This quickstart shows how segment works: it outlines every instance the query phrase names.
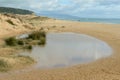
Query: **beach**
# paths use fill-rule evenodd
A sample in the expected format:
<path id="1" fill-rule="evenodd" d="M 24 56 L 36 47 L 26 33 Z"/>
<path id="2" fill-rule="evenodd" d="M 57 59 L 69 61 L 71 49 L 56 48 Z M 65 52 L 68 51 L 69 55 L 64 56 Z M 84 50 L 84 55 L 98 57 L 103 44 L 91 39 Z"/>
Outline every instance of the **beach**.
<path id="1" fill-rule="evenodd" d="M 86 64 L 82 64 L 68 67 L 64 68 L 50 69 L 32 69 L 34 70 L 23 72 L 25 71 L 18 73 L 13 73 L 9 74 L 9 73 L 6 75 L 0 76 L 0 80 L 120 80 L 120 63 L 119 65 L 120 57 L 120 48 L 119 50 L 120 42 L 120 25 L 118 24 L 110 24 L 94 23 L 84 22 L 70 21 L 60 20 L 50 19 L 45 21 L 44 20 L 41 24 L 37 24 L 40 22 L 38 21 L 37 21 L 34 23 L 38 26 L 36 29 L 43 27 L 45 31 L 50 32 L 72 32 L 76 33 L 85 34 L 96 38 L 105 41 L 113 50 L 113 54 L 109 57 L 100 59 L 90 63 Z M 8 34 L 14 35 L 16 33 L 20 34 L 22 33 L 29 32 L 29 30 L 27 29 L 19 28 L 17 32 L 17 30 L 9 33 L 9 29 L 7 33 L 0 36 L 5 36 Z M 53 26 L 57 26 L 55 27 L 53 29 Z M 2 32 L 0 33 L 1 35 L 2 33 Z M 0 37 L 0 38 L 4 38 L 2 37 Z"/>

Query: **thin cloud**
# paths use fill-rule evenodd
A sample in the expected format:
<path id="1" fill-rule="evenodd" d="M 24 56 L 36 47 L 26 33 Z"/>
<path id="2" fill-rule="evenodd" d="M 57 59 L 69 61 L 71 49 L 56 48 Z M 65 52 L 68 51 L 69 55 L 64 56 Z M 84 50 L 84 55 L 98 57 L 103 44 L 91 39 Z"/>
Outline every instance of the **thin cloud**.
<path id="1" fill-rule="evenodd" d="M 36 13 L 40 11 L 51 11 L 61 13 L 69 14 L 73 15 L 90 17 L 91 16 L 101 16 L 106 17 L 104 16 L 111 17 L 119 17 L 120 19 L 120 0 L 0 0 L 0 6 L 11 7 L 20 8 L 32 10 L 36 12 Z"/>

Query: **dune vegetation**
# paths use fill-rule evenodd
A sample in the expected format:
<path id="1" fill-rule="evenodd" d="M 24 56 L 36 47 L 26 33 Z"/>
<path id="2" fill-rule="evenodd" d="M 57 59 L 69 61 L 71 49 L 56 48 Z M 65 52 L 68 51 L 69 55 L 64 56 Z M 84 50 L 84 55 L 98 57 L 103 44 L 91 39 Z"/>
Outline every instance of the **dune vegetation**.
<path id="1" fill-rule="evenodd" d="M 27 10 L 20 9 L 7 7 L 0 7 L 0 13 L 6 13 L 19 14 L 25 15 L 29 14 L 33 14 L 34 12 Z"/>
<path id="2" fill-rule="evenodd" d="M 0 70 L 1 72 L 5 72 L 9 70 L 10 69 L 10 65 L 7 63 L 8 62 L 2 59 L 0 61 Z"/>
<path id="3" fill-rule="evenodd" d="M 36 62 L 32 59 L 32 58 L 28 56 L 18 55 L 8 55 L 6 56 L 0 57 L 0 72 L 6 72 L 10 70 L 15 68 L 17 66 L 25 66 L 30 65 Z"/>
<path id="4" fill-rule="evenodd" d="M 36 31 L 30 34 L 28 34 L 28 37 L 24 38 L 22 38 L 16 39 L 16 37 L 12 37 L 5 39 L 5 42 L 7 46 L 16 46 L 14 47 L 19 46 L 20 46 L 26 49 L 32 49 L 32 45 L 37 44 L 41 45 L 45 45 L 46 41 L 46 33 L 43 31 Z M 34 43 L 34 44 L 31 43 L 35 42 Z"/>

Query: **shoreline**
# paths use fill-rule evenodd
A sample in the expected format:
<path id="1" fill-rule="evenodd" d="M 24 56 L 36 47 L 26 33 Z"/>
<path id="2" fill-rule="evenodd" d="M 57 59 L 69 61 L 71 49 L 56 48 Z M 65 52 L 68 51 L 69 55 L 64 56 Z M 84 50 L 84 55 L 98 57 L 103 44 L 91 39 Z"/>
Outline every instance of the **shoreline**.
<path id="1" fill-rule="evenodd" d="M 0 80 L 16 80 L 14 79 L 21 80 L 93 80 L 93 79 L 97 80 L 97 79 L 101 80 L 105 80 L 120 79 L 120 63 L 119 65 L 120 57 L 120 52 L 119 48 L 120 44 L 120 28 L 118 24 L 100 24 L 96 23 L 80 22 L 76 22 L 61 20 L 48 20 L 41 24 L 42 27 L 46 27 L 56 25 L 57 27 L 53 29 L 51 29 L 51 33 L 52 31 L 59 32 L 72 32 L 89 35 L 106 42 L 114 51 L 112 56 L 106 58 L 100 59 L 94 62 L 87 64 L 82 64 L 66 68 L 55 69 L 49 70 L 43 70 L 39 69 L 28 72 L 27 72 L 20 74 L 11 74 L 5 77 L 0 77 Z M 61 26 L 66 26 L 63 28 L 61 28 Z"/>
<path id="2" fill-rule="evenodd" d="M 92 22 L 88 21 L 84 21 L 80 20 L 80 22 L 79 20 L 75 20 L 65 19 L 54 18 L 50 17 L 52 19 L 65 21 L 66 21 L 79 22 L 88 23 L 92 23 L 103 24 L 113 24 L 120 25 L 120 23 L 108 22 L 103 22 L 97 21 L 99 22 L 95 21 L 90 21 Z M 97 18 L 100 19 L 102 18 Z M 91 18 L 90 17 L 90 19 L 91 19 Z M 109 19 L 109 18 L 108 17 L 108 19 Z"/>

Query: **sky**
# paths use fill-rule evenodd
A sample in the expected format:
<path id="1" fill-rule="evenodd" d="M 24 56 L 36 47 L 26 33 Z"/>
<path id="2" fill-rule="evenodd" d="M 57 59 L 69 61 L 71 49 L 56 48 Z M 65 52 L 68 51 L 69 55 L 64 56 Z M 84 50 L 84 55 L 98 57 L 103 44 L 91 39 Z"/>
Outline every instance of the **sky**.
<path id="1" fill-rule="evenodd" d="M 82 17 L 90 17 L 107 18 L 120 18 L 120 0 L 0 0 L 0 6 L 3 7 L 10 7 L 19 8 L 31 10 L 37 13 L 44 11 L 52 12 L 57 14 L 57 13 L 61 14 L 65 14 L 77 16 Z"/>

